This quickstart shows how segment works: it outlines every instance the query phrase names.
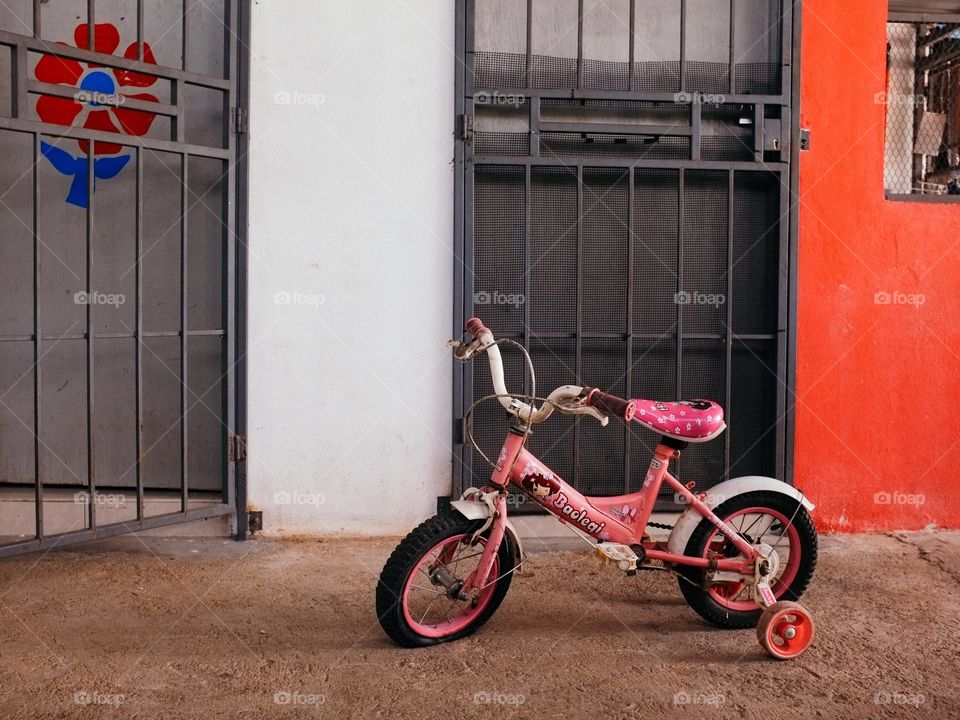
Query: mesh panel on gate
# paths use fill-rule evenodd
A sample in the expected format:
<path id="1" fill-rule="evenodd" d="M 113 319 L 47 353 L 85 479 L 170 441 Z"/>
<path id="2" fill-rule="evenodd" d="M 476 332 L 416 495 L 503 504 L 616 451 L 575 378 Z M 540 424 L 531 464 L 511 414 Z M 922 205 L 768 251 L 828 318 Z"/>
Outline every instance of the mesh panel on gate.
<path id="1" fill-rule="evenodd" d="M 525 228 L 525 192 L 524 171 L 521 167 L 481 166 L 476 169 L 474 218 L 475 228 L 475 252 L 473 314 L 482 316 L 486 324 L 498 334 L 519 334 L 523 327 L 523 274 L 524 262 L 523 251 Z"/>
<path id="2" fill-rule="evenodd" d="M 677 298 L 681 308 L 683 333 L 724 333 L 726 321 L 726 281 L 728 218 L 728 173 L 721 171 L 689 171 L 685 175 L 682 291 Z"/>

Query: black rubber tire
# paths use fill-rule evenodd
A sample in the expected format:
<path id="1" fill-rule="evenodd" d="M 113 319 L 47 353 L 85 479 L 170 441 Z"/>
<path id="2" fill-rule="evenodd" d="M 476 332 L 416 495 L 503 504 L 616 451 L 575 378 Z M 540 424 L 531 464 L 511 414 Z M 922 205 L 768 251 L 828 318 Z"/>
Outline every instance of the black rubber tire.
<path id="1" fill-rule="evenodd" d="M 454 511 L 447 511 L 425 521 L 405 537 L 397 546 L 383 568 L 376 588 L 376 610 L 379 622 L 388 636 L 397 644 L 404 647 L 424 647 L 452 641 L 468 636 L 481 627 L 497 611 L 509 588 L 516 563 L 514 545 L 508 533 L 498 549 L 499 573 L 502 577 L 498 580 L 489 602 L 480 615 L 470 624 L 456 633 L 442 638 L 426 637 L 417 633 L 409 624 L 404 616 L 400 600 L 407 579 L 423 559 L 424 554 L 444 539 L 457 535 L 474 532 L 483 525 L 482 521 L 470 520 Z M 483 536 L 489 537 L 489 529 Z"/>
<path id="2" fill-rule="evenodd" d="M 793 516 L 793 524 L 796 528 L 803 551 L 797 573 L 790 585 L 778 596 L 778 600 L 797 601 L 811 582 L 817 560 L 817 536 L 815 527 L 809 514 L 802 505 L 798 508 L 798 501 L 785 494 L 768 491 L 753 491 L 731 498 L 713 510 L 722 521 L 739 510 L 751 507 L 762 507 L 777 511 L 789 519 Z M 760 607 L 750 611 L 732 611 L 717 603 L 706 590 L 702 589 L 703 570 L 691 567 L 677 566 L 680 590 L 690 607 L 710 623 L 725 629 L 738 629 L 756 627 L 763 611 Z M 688 541 L 683 554 L 702 558 L 706 542 L 715 534 L 715 527 L 704 518 L 697 526 Z"/>

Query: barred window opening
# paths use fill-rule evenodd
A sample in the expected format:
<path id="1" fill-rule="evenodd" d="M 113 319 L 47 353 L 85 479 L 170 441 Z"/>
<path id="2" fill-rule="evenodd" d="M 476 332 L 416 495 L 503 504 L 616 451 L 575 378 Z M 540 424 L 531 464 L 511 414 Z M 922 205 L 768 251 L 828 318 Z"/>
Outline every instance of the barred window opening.
<path id="1" fill-rule="evenodd" d="M 877 94 L 876 101 L 884 105 L 886 116 L 884 184 L 887 196 L 960 196 L 960 114 L 958 104 L 960 89 L 960 22 L 931 22 L 927 21 L 895 21 L 887 24 L 887 74 L 885 91 Z"/>

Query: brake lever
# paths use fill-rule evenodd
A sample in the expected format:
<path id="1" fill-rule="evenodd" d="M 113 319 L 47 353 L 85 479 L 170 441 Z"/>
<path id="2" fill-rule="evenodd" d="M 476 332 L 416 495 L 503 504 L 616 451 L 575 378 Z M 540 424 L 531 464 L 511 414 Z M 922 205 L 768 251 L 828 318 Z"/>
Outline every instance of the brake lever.
<path id="1" fill-rule="evenodd" d="M 570 404 L 556 404 L 557 408 L 564 412 L 571 414 L 589 415 L 593 417 L 600 423 L 602 427 L 606 427 L 609 422 L 609 417 L 604 414 L 594 407 L 585 405 L 583 399 L 579 399 Z"/>
<path id="2" fill-rule="evenodd" d="M 483 347 L 480 340 L 476 339 L 469 343 L 465 343 L 459 340 L 452 339 L 447 341 L 446 345 L 454 350 L 454 358 L 465 363 L 471 360 L 474 354 Z"/>

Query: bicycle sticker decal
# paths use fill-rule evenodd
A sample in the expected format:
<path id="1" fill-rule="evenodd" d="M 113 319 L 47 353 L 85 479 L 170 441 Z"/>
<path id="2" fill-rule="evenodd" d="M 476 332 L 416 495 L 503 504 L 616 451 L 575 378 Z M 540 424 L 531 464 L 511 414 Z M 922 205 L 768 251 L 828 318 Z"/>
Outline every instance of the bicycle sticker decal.
<path id="1" fill-rule="evenodd" d="M 570 504 L 565 494 L 561 492 L 557 496 L 553 501 L 553 506 L 561 510 L 571 521 L 587 530 L 590 534 L 595 534 L 601 531 L 605 526 L 605 522 L 596 522 L 590 518 L 585 507 L 576 508 Z"/>

